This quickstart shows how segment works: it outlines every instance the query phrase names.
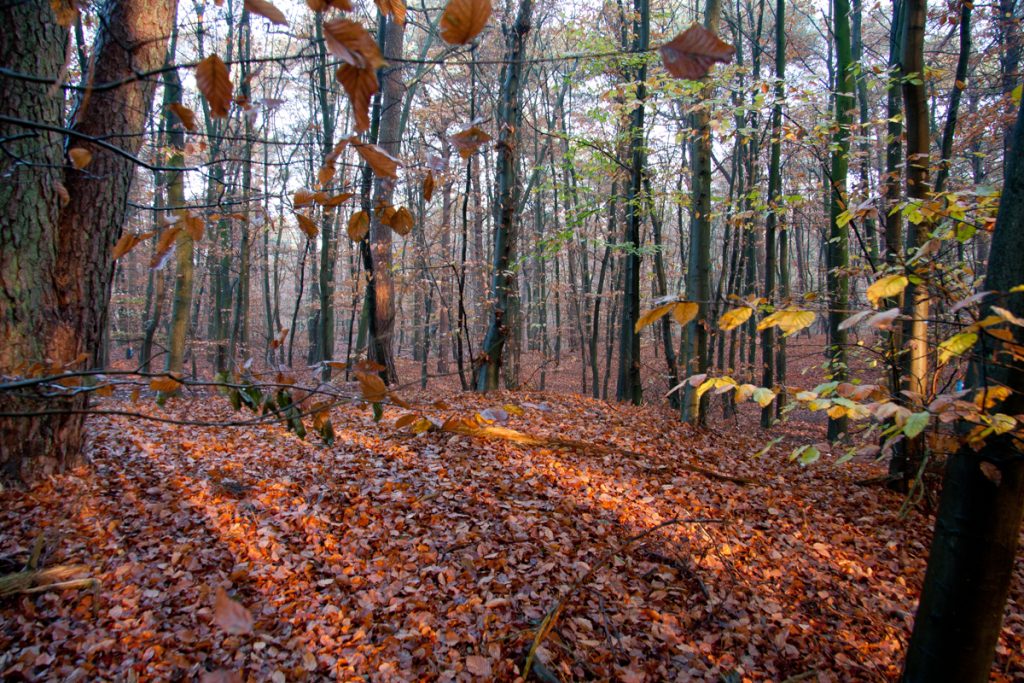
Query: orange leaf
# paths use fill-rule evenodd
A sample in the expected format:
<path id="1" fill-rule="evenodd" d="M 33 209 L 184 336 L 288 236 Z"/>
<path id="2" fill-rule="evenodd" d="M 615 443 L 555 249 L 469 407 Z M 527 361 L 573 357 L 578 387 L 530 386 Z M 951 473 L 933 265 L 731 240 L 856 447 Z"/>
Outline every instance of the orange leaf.
<path id="1" fill-rule="evenodd" d="M 331 197 L 318 200 L 321 205 L 328 208 L 335 208 L 354 196 L 354 193 L 342 193 Z"/>
<path id="2" fill-rule="evenodd" d="M 363 210 L 353 213 L 348 222 L 347 231 L 350 238 L 355 242 L 360 242 L 367 236 L 369 229 L 369 215 Z"/>
<path id="3" fill-rule="evenodd" d="M 422 187 L 422 191 L 424 199 L 427 202 L 431 201 L 435 186 L 435 180 L 432 171 L 428 171 L 427 175 L 424 179 Z"/>
<path id="4" fill-rule="evenodd" d="M 735 48 L 721 40 L 716 34 L 696 23 L 678 35 L 670 42 L 662 46 L 660 50 L 665 67 L 674 77 L 695 80 L 705 77 L 713 63 L 727 63 L 731 61 L 735 52 Z"/>
<path id="5" fill-rule="evenodd" d="M 414 225 L 414 219 L 410 211 L 405 207 L 400 207 L 394 214 L 388 224 L 395 232 L 401 236 L 406 236 L 411 232 Z"/>
<path id="6" fill-rule="evenodd" d="M 272 23 L 276 25 L 288 25 L 288 22 L 283 13 L 275 6 L 267 0 L 244 0 L 244 8 L 250 12 L 264 17 Z"/>
<path id="7" fill-rule="evenodd" d="M 214 606 L 214 622 L 229 634 L 238 635 L 252 633 L 254 620 L 250 612 L 238 602 L 229 597 L 223 588 L 217 588 Z"/>
<path id="8" fill-rule="evenodd" d="M 382 57 L 377 43 L 360 23 L 347 19 L 339 18 L 324 23 L 323 28 L 325 43 L 330 52 L 344 62 L 359 69 L 368 68 L 374 70 L 384 65 L 385 61 Z"/>
<path id="9" fill-rule="evenodd" d="M 299 208 L 310 205 L 316 200 L 316 194 L 306 189 L 301 189 L 294 193 L 293 202 L 294 208 Z"/>
<path id="10" fill-rule="evenodd" d="M 154 269 L 161 269 L 166 262 L 166 259 L 175 243 L 176 237 L 183 229 L 181 226 L 176 225 L 167 229 L 161 234 L 149 266 Z"/>
<path id="11" fill-rule="evenodd" d="M 315 238 L 319 232 L 318 227 L 312 219 L 305 215 L 297 212 L 295 215 L 297 219 L 299 227 L 306 235 L 310 239 Z"/>
<path id="12" fill-rule="evenodd" d="M 490 0 L 449 0 L 440 21 L 442 39 L 449 44 L 458 45 L 468 44 L 483 31 L 491 14 L 492 8 Z"/>
<path id="13" fill-rule="evenodd" d="M 455 148 L 459 150 L 460 156 L 464 159 L 470 158 L 480 147 L 493 139 L 487 132 L 474 125 L 450 137 L 449 140 Z"/>
<path id="14" fill-rule="evenodd" d="M 193 132 L 196 130 L 196 126 L 195 113 L 189 108 L 180 103 L 175 102 L 169 105 L 168 107 L 182 123 L 188 131 Z"/>
<path id="15" fill-rule="evenodd" d="M 115 245 L 113 251 L 113 259 L 117 260 L 132 250 L 136 246 L 144 240 L 156 234 L 151 232 L 141 234 L 129 233 L 124 233 Z"/>
<path id="16" fill-rule="evenodd" d="M 369 108 L 372 97 L 380 89 L 375 68 L 360 68 L 347 64 L 343 64 L 336 70 L 336 78 L 342 85 L 350 101 L 356 124 L 355 128 L 357 132 L 364 132 L 370 128 Z"/>
<path id="17" fill-rule="evenodd" d="M 406 6 L 404 0 L 375 0 L 376 5 L 384 16 L 391 16 L 395 22 L 401 25 L 405 25 L 406 13 Z"/>
<path id="18" fill-rule="evenodd" d="M 399 160 L 389 154 L 377 145 L 363 143 L 359 143 L 355 137 L 350 139 L 358 154 L 369 164 L 375 175 L 379 177 L 384 177 L 397 178 L 397 168 L 402 164 Z"/>
<path id="19" fill-rule="evenodd" d="M 194 242 L 200 241 L 204 235 L 205 225 L 205 221 L 199 216 L 189 213 L 181 221 L 183 227 L 188 233 Z"/>
<path id="20" fill-rule="evenodd" d="M 361 392 L 364 398 L 371 403 L 378 403 L 384 400 L 387 396 L 387 390 L 385 384 L 379 375 L 366 372 L 356 372 L 356 377 L 359 383 Z"/>
<path id="21" fill-rule="evenodd" d="M 157 377 L 152 379 L 149 386 L 151 390 L 168 394 L 176 393 L 182 386 L 182 382 L 171 375 Z"/>
<path id="22" fill-rule="evenodd" d="M 328 7 L 333 7 L 342 11 L 352 11 L 354 8 L 350 1 L 351 0 L 307 0 L 307 4 L 313 11 L 320 12 L 325 11 Z"/>
<path id="23" fill-rule="evenodd" d="M 68 155 L 74 168 L 81 170 L 90 163 L 92 159 L 92 154 L 84 148 L 80 147 L 69 149 Z"/>
<path id="24" fill-rule="evenodd" d="M 230 79 L 228 69 L 224 62 L 216 54 L 212 54 L 197 65 L 195 75 L 198 88 L 210 105 L 212 118 L 227 118 L 232 99 L 233 85 Z"/>

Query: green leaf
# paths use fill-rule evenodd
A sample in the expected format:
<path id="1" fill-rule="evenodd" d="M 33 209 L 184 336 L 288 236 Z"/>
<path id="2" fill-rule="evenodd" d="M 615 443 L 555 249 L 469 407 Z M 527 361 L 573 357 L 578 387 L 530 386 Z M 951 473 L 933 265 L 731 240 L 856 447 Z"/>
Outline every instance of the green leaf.
<path id="1" fill-rule="evenodd" d="M 820 457 L 820 452 L 815 445 L 805 445 L 794 450 L 789 457 L 790 461 L 798 460 L 801 465 L 808 465 L 817 461 Z"/>
<path id="2" fill-rule="evenodd" d="M 912 414 L 907 420 L 903 427 L 903 432 L 906 437 L 911 439 L 915 438 L 921 434 L 927 426 L 930 418 L 930 413 L 925 411 Z"/>
<path id="3" fill-rule="evenodd" d="M 373 416 L 374 422 L 380 422 L 383 417 L 383 408 L 381 402 L 372 403 Z"/>

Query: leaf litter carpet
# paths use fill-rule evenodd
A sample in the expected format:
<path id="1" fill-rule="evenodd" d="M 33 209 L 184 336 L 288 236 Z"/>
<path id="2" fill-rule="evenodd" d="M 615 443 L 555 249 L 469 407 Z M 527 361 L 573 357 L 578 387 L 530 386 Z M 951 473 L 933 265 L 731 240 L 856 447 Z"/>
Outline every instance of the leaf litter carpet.
<path id="1" fill-rule="evenodd" d="M 389 407 L 378 424 L 365 406 L 345 406 L 332 411 L 338 441 L 328 448 L 313 434 L 303 440 L 275 425 L 238 428 L 179 426 L 116 416 L 90 417 L 89 465 L 25 491 L 0 492 L 0 561 L 4 572 L 19 570 L 38 545 L 41 565 L 82 564 L 99 587 L 12 596 L 0 601 L 0 676 L 3 680 L 114 681 L 516 680 L 542 619 L 564 599 L 564 608 L 538 649 L 532 680 L 882 681 L 897 677 L 924 571 L 931 519 L 917 512 L 898 520 L 899 496 L 854 482 L 881 472 L 876 463 L 857 461 L 835 468 L 826 458 L 807 468 L 786 461 L 792 445 L 820 439 L 812 425 L 783 427 L 787 439 L 761 457 L 754 457 L 769 441 L 750 415 L 700 431 L 682 425 L 668 409 L 626 407 L 577 397 L 546 394 L 456 395 L 443 407 L 425 411 L 441 418 L 512 404 L 524 410 L 507 427 L 601 446 L 595 449 L 533 446 L 433 432 L 415 436 L 393 424 L 406 410 Z M 1019 566 L 993 676 L 1011 681 L 1024 675 Z M 178 419 L 238 420 L 224 399 L 175 399 L 162 409 L 109 399 L 100 407 L 146 411 Z M 748 486 L 708 478 L 684 465 L 694 465 L 753 480 Z M 625 540 L 670 520 L 678 520 L 613 553 Z"/>

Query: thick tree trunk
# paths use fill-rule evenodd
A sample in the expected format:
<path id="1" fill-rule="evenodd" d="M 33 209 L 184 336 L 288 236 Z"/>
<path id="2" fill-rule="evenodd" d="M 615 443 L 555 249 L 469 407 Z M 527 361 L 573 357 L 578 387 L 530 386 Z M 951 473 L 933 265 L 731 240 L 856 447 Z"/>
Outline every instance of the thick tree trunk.
<path id="1" fill-rule="evenodd" d="M 84 358 L 90 367 L 99 359 L 113 272 L 112 248 L 119 237 L 135 167 L 133 161 L 93 143 L 89 139 L 113 139 L 124 152 L 134 156 L 141 144 L 156 82 L 141 78 L 117 87 L 92 88 L 78 101 L 67 139 L 68 147 L 82 147 L 92 153 L 92 162 L 83 169 L 61 168 L 65 137 L 55 132 L 34 130 L 38 126 L 60 127 L 63 121 L 63 89 L 7 77 L 1 104 L 3 135 L 20 138 L 9 149 L 33 164 L 13 164 L 10 155 L 0 161 L 5 179 L 0 195 L 3 208 L 0 238 L 4 312 L 0 317 L 0 365 L 4 371 L 21 370 L 46 358 L 60 368 Z M 143 3 L 136 0 L 109 0 L 100 11 L 93 66 L 87 80 L 96 86 L 124 79 L 162 66 L 176 6 L 174 0 Z M 80 453 L 83 418 L 79 413 L 20 420 L 4 418 L 0 433 L 0 467 L 5 478 L 27 479 L 38 473 L 59 470 L 75 461 Z M 0 57 L 4 66 L 19 72 L 55 78 L 62 66 L 68 32 L 57 25 L 49 3 L 37 0 L 6 5 L 0 12 L 8 28 L 0 39 Z M 58 191 L 62 182 L 70 200 L 62 207 Z M 16 404 L 0 406 L 2 412 L 19 412 Z M 80 410 L 86 406 L 82 398 L 69 407 Z"/>
<path id="2" fill-rule="evenodd" d="M 903 681 L 986 681 L 989 677 L 1015 564 L 1021 522 L 1024 515 L 1024 463 L 1017 435 L 990 435 L 979 452 L 966 445 L 949 458 L 924 585 L 903 674 Z M 1024 191 L 1024 108 L 1022 104 L 1015 127 L 984 289 L 1003 294 L 1024 281 Z M 1007 342 L 986 334 L 975 354 L 969 378 L 975 387 L 1006 386 L 1014 391 L 997 409 L 1010 416 L 1024 413 L 1024 364 Z M 1015 293 L 998 300 L 991 296 L 983 306 L 982 316 L 991 314 L 990 306 L 996 304 L 1024 317 L 1024 293 Z M 1010 326 L 1018 349 L 1024 342 L 1022 327 Z"/>

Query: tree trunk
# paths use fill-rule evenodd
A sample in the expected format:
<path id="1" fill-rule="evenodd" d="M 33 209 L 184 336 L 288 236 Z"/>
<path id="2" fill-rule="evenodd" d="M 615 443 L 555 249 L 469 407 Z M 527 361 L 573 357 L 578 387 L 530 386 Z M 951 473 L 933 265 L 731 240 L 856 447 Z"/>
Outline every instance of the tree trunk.
<path id="1" fill-rule="evenodd" d="M 480 364 L 475 383 L 477 391 L 497 390 L 504 348 L 509 336 L 508 316 L 514 303 L 511 299 L 516 296 L 515 281 L 509 269 L 515 251 L 516 209 L 518 202 L 518 179 L 516 159 L 518 154 L 519 126 L 521 116 L 519 99 L 522 75 L 522 58 L 525 48 L 525 38 L 529 31 L 533 6 L 531 0 L 520 0 L 515 24 L 506 30 L 506 52 L 508 60 L 505 71 L 497 120 L 499 131 L 496 179 L 498 223 L 495 230 L 490 319 L 481 350 Z"/>
<path id="2" fill-rule="evenodd" d="M 948 460 L 924 585 L 903 674 L 903 681 L 988 681 L 1016 560 L 1021 521 L 1024 514 L 1024 463 L 1014 434 L 990 435 L 979 452 L 966 445 Z M 1020 107 L 1015 127 L 984 289 L 1004 294 L 1024 280 L 1024 189 L 1024 105 Z M 1011 416 L 1024 412 L 1024 364 L 1018 354 L 1010 350 L 1011 343 L 985 334 L 976 351 L 969 378 L 974 387 L 1006 386 L 1014 391 L 997 409 Z M 1024 293 L 1015 293 L 1000 301 L 991 297 L 982 305 L 981 317 L 992 314 L 991 304 L 1003 306 L 1018 316 L 1024 315 Z M 1012 326 L 1014 344 L 1024 344 L 1023 328 Z"/>

